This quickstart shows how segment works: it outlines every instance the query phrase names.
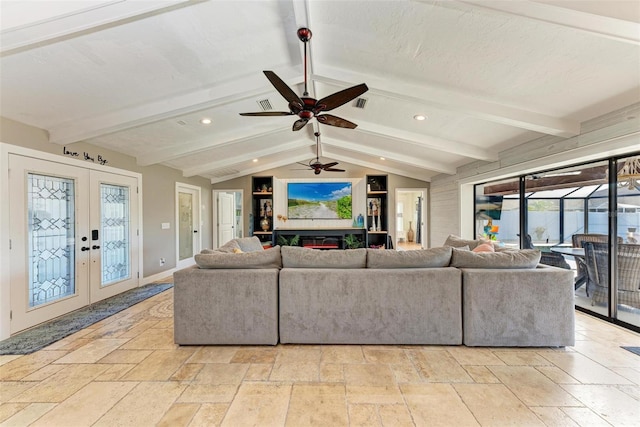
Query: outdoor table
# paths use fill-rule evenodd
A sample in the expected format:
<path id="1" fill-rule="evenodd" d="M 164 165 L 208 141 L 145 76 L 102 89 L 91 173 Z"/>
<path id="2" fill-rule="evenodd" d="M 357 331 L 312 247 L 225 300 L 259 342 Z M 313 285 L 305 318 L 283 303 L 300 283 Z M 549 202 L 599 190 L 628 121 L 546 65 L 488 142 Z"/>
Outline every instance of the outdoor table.
<path id="1" fill-rule="evenodd" d="M 585 256 L 585 252 L 584 248 L 564 247 L 560 247 L 556 246 L 549 249 L 553 252 L 558 253 L 580 259 L 583 263 Z M 575 278 L 574 287 L 576 290 L 581 286 L 586 283 L 587 277 L 584 273 Z"/>

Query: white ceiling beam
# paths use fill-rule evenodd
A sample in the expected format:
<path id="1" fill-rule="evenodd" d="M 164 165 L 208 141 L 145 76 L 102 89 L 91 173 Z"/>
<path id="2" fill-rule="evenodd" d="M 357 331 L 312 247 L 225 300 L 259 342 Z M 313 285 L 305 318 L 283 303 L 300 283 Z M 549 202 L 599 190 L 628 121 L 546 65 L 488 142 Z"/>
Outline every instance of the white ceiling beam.
<path id="1" fill-rule="evenodd" d="M 252 128 L 248 127 L 243 129 L 240 135 L 236 132 L 232 136 L 228 134 L 219 135 L 212 132 L 212 137 L 190 141 L 183 141 L 176 147 L 172 147 L 154 151 L 138 157 L 136 159 L 138 165 L 145 166 L 166 162 L 207 150 L 218 147 L 265 138 L 271 138 L 275 139 L 280 135 L 292 135 L 291 127 L 287 126 L 286 128 L 282 127 L 267 132 L 263 132 L 256 134 Z"/>
<path id="2" fill-rule="evenodd" d="M 211 178 L 211 183 L 213 184 L 244 176 L 245 176 L 257 173 L 261 173 L 267 170 L 273 169 L 291 164 L 308 159 L 308 153 L 300 153 L 298 154 L 292 154 L 285 159 L 279 160 L 265 164 L 260 165 L 252 168 L 245 169 L 235 174 L 227 175 L 223 177 L 215 178 Z"/>
<path id="3" fill-rule="evenodd" d="M 430 182 L 430 178 L 410 171 L 397 169 L 392 167 L 366 161 L 325 150 L 325 156 L 337 159 L 342 161 L 363 167 L 381 171 L 415 179 Z"/>
<path id="4" fill-rule="evenodd" d="M 364 155 L 378 157 L 382 157 L 396 162 L 423 169 L 453 175 L 456 173 L 456 168 L 437 162 L 433 162 L 418 158 L 404 155 L 388 150 L 381 150 L 360 144 L 350 142 L 334 140 L 327 138 L 323 138 L 322 143 L 325 146 L 332 146 L 350 151 L 362 153 Z M 398 146 L 393 147 L 400 152 L 402 151 Z"/>
<path id="5" fill-rule="evenodd" d="M 478 160 L 490 161 L 494 161 L 498 159 L 498 153 L 492 151 L 468 144 L 426 135 L 410 132 L 388 127 L 365 121 L 359 120 L 359 125 L 354 131 L 393 140 L 398 142 L 416 145 L 423 149 L 430 149 L 466 157 Z"/>
<path id="6" fill-rule="evenodd" d="M 305 147 L 309 144 L 308 141 L 295 141 L 290 143 L 274 145 L 264 149 L 242 154 L 234 157 L 227 158 L 213 162 L 209 162 L 183 169 L 183 175 L 186 177 L 190 177 L 198 175 L 205 175 L 214 171 L 222 169 L 231 168 L 238 164 L 272 155 L 282 154 L 294 149 L 300 148 L 301 146 Z"/>
<path id="7" fill-rule="evenodd" d="M 406 83 L 400 80 L 391 81 L 386 78 L 353 72 L 328 66 L 322 66 L 320 71 L 316 66 L 317 74 L 313 74 L 312 78 L 322 82 L 343 86 L 351 86 L 353 82 L 365 81 L 369 88 L 369 92 L 377 95 L 423 105 L 432 105 L 438 108 L 463 114 L 483 120 L 552 135 L 564 137 L 571 137 L 580 133 L 580 124 L 576 121 L 558 118 L 501 104 L 444 88 L 436 85 L 421 85 Z"/>
<path id="8" fill-rule="evenodd" d="M 205 0 L 157 0 L 133 1 L 117 0 L 98 3 L 94 2 L 85 2 L 87 6 L 56 16 L 51 15 L 46 18 L 5 29 L 1 32 L 2 40 L 0 47 L 0 52 L 3 56 L 41 46 L 45 44 L 73 37 L 78 34 L 91 32 L 117 26 L 124 22 L 129 22 L 133 19 L 139 19 L 153 13 L 158 13 L 164 10 L 187 6 L 198 3 Z M 21 12 L 12 4 L 5 12 L 18 13 L 29 13 L 28 8 Z M 23 2 L 26 7 L 34 7 L 28 1 Z M 5 15 L 3 21 L 8 21 L 10 17 Z M 27 22 L 22 18 L 19 22 Z"/>
<path id="9" fill-rule="evenodd" d="M 640 45 L 640 24 L 638 23 L 585 12 L 571 8 L 571 2 L 567 2 L 566 8 L 550 4 L 540 3 L 534 1 L 474 0 L 461 0 L 457 2 L 440 2 L 439 5 L 446 6 L 452 6 L 456 3 L 461 3 L 475 7 L 489 9 L 574 29 L 598 36 L 636 45 Z"/>
<path id="10" fill-rule="evenodd" d="M 226 84 L 210 86 L 202 89 L 153 102 L 112 112 L 99 116 L 91 117 L 61 124 L 49 128 L 50 142 L 64 145 L 120 131 L 174 117 L 187 114 L 249 98 L 257 97 L 276 90 L 262 74 L 253 74 L 248 77 L 240 78 Z M 298 70 L 293 68 L 277 70 L 277 74 L 291 86 L 300 83 L 301 77 Z"/>

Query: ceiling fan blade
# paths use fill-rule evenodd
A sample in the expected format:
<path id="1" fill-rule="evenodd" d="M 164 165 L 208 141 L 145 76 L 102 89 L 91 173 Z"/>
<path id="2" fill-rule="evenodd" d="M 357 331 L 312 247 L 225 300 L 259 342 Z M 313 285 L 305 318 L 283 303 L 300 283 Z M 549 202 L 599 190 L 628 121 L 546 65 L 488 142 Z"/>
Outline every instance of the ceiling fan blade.
<path id="1" fill-rule="evenodd" d="M 329 168 L 333 168 L 332 167 L 337 165 L 339 163 L 337 162 L 332 162 L 330 163 L 329 163 L 322 165 L 322 168 L 326 170 Z"/>
<path id="2" fill-rule="evenodd" d="M 282 116 L 293 115 L 293 113 L 291 112 L 252 112 L 250 113 L 238 113 L 242 116 Z"/>
<path id="3" fill-rule="evenodd" d="M 303 106 L 303 103 L 299 96 L 283 81 L 272 71 L 262 71 L 268 79 L 277 90 L 289 103 L 295 102 Z"/>
<path id="4" fill-rule="evenodd" d="M 294 122 L 292 130 L 294 131 L 298 131 L 301 129 L 307 124 L 308 120 L 309 119 L 300 119 L 295 122 Z"/>
<path id="5" fill-rule="evenodd" d="M 353 129 L 357 128 L 357 124 L 333 115 L 329 114 L 323 114 L 321 115 L 315 116 L 319 123 L 325 124 L 338 127 Z"/>
<path id="6" fill-rule="evenodd" d="M 300 162 L 295 162 L 298 164 L 304 166 L 308 168 L 310 168 L 309 164 Z"/>
<path id="7" fill-rule="evenodd" d="M 343 169 L 331 168 L 327 168 L 329 169 L 324 169 L 325 171 L 336 172 L 345 172 L 345 170 Z"/>
<path id="8" fill-rule="evenodd" d="M 368 89 L 367 85 L 363 83 L 340 91 L 321 99 L 317 101 L 316 108 L 323 106 L 322 111 L 329 111 L 342 105 L 356 98 L 366 92 Z"/>

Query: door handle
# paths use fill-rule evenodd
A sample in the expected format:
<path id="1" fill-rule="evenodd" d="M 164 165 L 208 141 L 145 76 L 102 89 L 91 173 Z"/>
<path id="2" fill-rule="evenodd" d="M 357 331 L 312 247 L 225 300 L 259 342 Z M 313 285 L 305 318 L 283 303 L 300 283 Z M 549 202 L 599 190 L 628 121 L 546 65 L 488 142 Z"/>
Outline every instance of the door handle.
<path id="1" fill-rule="evenodd" d="M 93 244 L 92 249 L 98 249 L 101 247 L 98 245 L 94 245 Z"/>
<path id="2" fill-rule="evenodd" d="M 81 247 L 81 251 L 87 251 L 91 249 L 88 247 Z"/>
<path id="3" fill-rule="evenodd" d="M 199 231 L 195 230 L 192 232 L 196 233 Z"/>

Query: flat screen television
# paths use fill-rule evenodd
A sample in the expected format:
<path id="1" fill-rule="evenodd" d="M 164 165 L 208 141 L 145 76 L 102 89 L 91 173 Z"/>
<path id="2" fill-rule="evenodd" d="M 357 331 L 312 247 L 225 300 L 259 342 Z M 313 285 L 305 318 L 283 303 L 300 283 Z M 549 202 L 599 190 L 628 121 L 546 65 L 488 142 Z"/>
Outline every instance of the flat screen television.
<path id="1" fill-rule="evenodd" d="M 329 182 L 315 181 L 311 182 L 287 183 L 288 212 L 288 219 L 352 219 L 352 182 Z"/>
<path id="2" fill-rule="evenodd" d="M 503 202 L 503 196 L 499 195 L 477 195 L 476 198 L 475 205 L 476 219 L 493 220 L 500 220 Z"/>

